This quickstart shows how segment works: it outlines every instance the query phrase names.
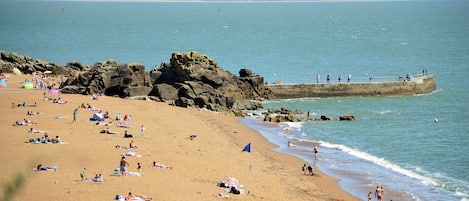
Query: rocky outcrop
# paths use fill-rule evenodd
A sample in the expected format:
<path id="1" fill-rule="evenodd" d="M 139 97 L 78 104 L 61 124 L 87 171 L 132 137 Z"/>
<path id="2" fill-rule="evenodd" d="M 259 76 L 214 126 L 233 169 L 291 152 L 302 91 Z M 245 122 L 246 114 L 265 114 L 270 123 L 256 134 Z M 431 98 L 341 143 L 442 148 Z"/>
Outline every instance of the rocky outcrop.
<path id="1" fill-rule="evenodd" d="M 62 75 L 67 71 L 63 67 L 59 65 L 54 63 L 48 62 L 38 59 L 34 60 L 33 58 L 27 56 L 19 55 L 13 52 L 0 51 L 0 72 L 9 73 L 13 73 L 13 69 L 17 69 L 23 73 L 44 72 L 48 71 L 53 75 Z"/>
<path id="2" fill-rule="evenodd" d="M 90 67 L 85 67 L 77 61 L 71 62 L 66 65 L 68 79 L 60 85 L 61 93 L 86 94 L 102 94 L 110 96 L 128 97 L 148 95 L 153 88 L 150 81 L 150 76 L 145 72 L 145 68 L 142 64 L 134 63 L 127 64 L 123 63 L 118 63 L 113 60 L 108 60 L 104 62 L 99 62 Z"/>
<path id="3" fill-rule="evenodd" d="M 77 61 L 71 61 L 62 67 L 56 64 L 18 55 L 14 53 L 1 51 L 0 70 L 4 72 L 13 72 L 14 67 L 25 73 L 50 71 L 53 75 L 62 75 L 68 78 L 60 84 L 60 93 L 85 94 L 102 94 L 110 96 L 128 97 L 137 97 L 137 99 L 166 101 L 176 106 L 205 108 L 211 110 L 238 115 L 242 115 L 241 111 L 246 109 L 255 110 L 263 107 L 258 101 L 269 96 L 270 92 L 264 86 L 264 78 L 255 74 L 250 69 L 241 69 L 238 77 L 224 70 L 212 59 L 196 52 L 178 53 L 173 53 L 169 62 L 162 63 L 160 68 L 154 69 L 148 73 L 143 65 L 138 63 L 119 63 L 113 60 L 98 62 L 91 66 L 86 66 Z"/>
<path id="4" fill-rule="evenodd" d="M 351 121 L 356 120 L 355 116 L 350 114 L 345 114 L 343 115 L 342 115 L 339 117 L 339 121 Z"/>
<path id="5" fill-rule="evenodd" d="M 200 54 L 196 52 L 190 52 L 186 53 L 173 53 L 170 62 L 162 63 L 159 68 L 151 71 L 150 74 L 154 88 L 149 95 L 160 97 L 165 100 L 172 100 L 174 105 L 185 107 L 193 107 L 206 108 L 210 110 L 225 112 L 238 112 L 245 109 L 257 109 L 263 107 L 257 102 L 251 100 L 260 100 L 268 94 L 264 87 L 264 82 L 263 77 L 257 75 L 248 69 L 241 69 L 238 76 L 234 75 L 227 71 L 225 71 L 212 59 L 205 55 Z"/>

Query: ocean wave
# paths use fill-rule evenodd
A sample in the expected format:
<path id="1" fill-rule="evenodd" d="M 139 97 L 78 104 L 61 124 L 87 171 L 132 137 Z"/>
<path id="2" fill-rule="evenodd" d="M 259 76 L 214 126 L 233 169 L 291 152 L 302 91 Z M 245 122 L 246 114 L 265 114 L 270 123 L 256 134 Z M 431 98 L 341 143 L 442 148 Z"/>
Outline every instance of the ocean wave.
<path id="1" fill-rule="evenodd" d="M 430 96 L 441 91 L 443 91 L 443 89 L 437 89 L 429 93 L 421 94 L 416 94 L 413 96 Z"/>
<path id="2" fill-rule="evenodd" d="M 433 186 L 440 186 L 440 182 L 436 181 L 432 178 L 421 175 L 416 172 L 404 168 L 394 163 L 383 158 L 378 157 L 365 152 L 353 149 L 344 145 L 337 144 L 333 144 L 326 142 L 321 141 L 320 146 L 333 149 L 337 149 L 348 154 L 374 163 L 385 168 L 401 174 L 418 180 L 422 182 L 423 184 Z"/>
<path id="3" fill-rule="evenodd" d="M 279 124 L 285 127 L 282 128 L 287 131 L 292 130 L 300 131 L 303 126 L 303 122 L 283 122 Z"/>

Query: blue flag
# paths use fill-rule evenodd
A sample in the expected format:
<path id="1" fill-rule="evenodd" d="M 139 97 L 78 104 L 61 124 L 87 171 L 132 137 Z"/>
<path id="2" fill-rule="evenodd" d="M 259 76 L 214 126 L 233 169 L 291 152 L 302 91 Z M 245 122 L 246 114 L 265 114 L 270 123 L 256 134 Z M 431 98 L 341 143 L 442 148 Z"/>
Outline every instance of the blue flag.
<path id="1" fill-rule="evenodd" d="M 251 151 L 251 143 L 248 143 L 244 148 L 242 151 L 242 152 L 246 151 L 250 153 Z"/>

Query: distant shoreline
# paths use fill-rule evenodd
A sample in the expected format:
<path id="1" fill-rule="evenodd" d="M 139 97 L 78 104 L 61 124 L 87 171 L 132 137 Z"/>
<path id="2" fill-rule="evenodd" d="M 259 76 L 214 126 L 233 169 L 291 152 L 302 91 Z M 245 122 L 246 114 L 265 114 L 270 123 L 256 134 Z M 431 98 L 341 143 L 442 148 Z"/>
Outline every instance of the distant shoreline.
<path id="1" fill-rule="evenodd" d="M 131 3 L 148 2 L 154 2 L 177 3 L 299 3 L 314 2 L 318 3 L 323 2 L 375 2 L 408 1 L 406 0 L 351 0 L 292 0 L 294 1 L 286 0 L 232 0 L 234 1 L 228 0 L 45 0 L 43 1 L 58 2 L 127 2 Z"/>

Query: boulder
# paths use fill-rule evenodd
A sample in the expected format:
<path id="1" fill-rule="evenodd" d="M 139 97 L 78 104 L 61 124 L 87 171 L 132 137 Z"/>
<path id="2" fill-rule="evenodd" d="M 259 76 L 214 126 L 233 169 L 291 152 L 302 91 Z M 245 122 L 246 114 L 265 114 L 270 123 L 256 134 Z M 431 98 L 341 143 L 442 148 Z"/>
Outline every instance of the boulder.
<path id="1" fill-rule="evenodd" d="M 321 115 L 320 118 L 322 120 L 335 120 L 333 118 L 328 115 Z"/>
<path id="2" fill-rule="evenodd" d="M 355 115 L 347 114 L 343 114 L 345 115 L 341 115 L 339 118 L 339 121 L 352 121 L 357 119 L 353 116 Z"/>

